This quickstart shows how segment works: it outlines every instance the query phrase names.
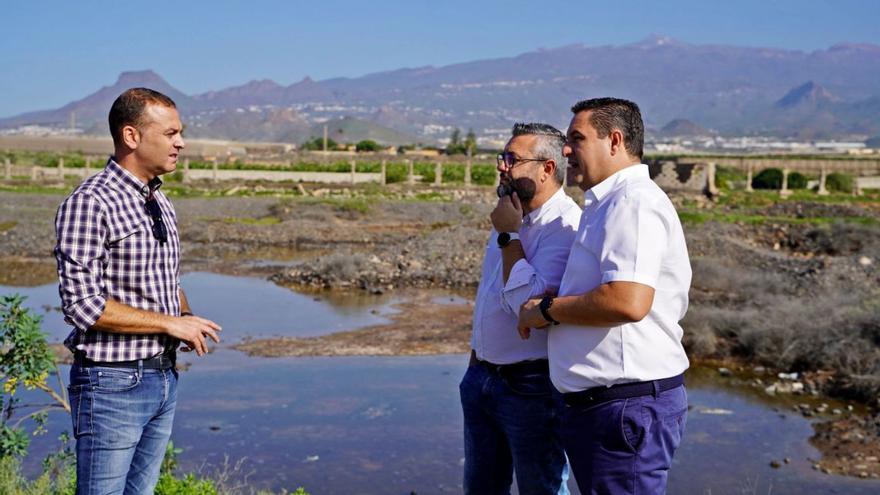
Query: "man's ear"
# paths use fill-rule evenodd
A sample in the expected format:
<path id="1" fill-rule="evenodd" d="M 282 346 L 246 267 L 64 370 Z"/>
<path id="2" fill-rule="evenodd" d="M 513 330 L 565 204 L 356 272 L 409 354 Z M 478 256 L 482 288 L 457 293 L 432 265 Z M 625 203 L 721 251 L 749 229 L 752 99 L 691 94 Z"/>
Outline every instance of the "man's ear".
<path id="1" fill-rule="evenodd" d="M 137 128 L 131 125 L 127 125 L 122 128 L 121 135 L 122 139 L 125 144 L 129 149 L 134 150 L 139 146 L 140 138 L 141 138 L 140 133 Z"/>
<path id="2" fill-rule="evenodd" d="M 610 151 L 612 156 L 624 151 L 624 141 L 623 136 L 621 131 L 617 129 L 613 129 L 610 135 Z"/>
<path id="3" fill-rule="evenodd" d="M 549 177 L 555 176 L 555 172 L 557 165 L 556 161 L 552 159 L 544 161 L 543 172 Z"/>

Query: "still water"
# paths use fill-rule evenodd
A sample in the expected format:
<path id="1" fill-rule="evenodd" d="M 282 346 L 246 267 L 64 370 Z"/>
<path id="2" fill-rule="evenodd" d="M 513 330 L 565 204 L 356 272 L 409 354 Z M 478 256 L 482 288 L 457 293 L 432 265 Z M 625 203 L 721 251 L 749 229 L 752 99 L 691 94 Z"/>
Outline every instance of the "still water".
<path id="1" fill-rule="evenodd" d="M 234 343 L 246 338 L 257 338 L 277 336 L 290 336 L 303 337 L 320 335 L 387 322 L 386 316 L 395 312 L 389 305 L 396 301 L 390 296 L 369 296 L 362 293 L 329 296 L 324 293 L 312 295 L 297 293 L 264 280 L 251 277 L 239 277 L 200 272 L 195 272 L 182 275 L 181 284 L 194 311 L 201 316 L 214 320 L 223 327 L 221 337 L 225 343 Z M 18 287 L 0 286 L 0 294 L 18 293 L 27 297 L 25 304 L 43 317 L 43 328 L 49 335 L 50 342 L 62 342 L 72 329 L 63 321 L 57 283 L 33 287 Z"/>
<path id="2" fill-rule="evenodd" d="M 277 489 L 304 486 L 313 494 L 403 494 L 460 493 L 461 464 L 463 455 L 458 383 L 467 363 L 466 356 L 383 357 L 252 358 L 223 346 L 206 358 L 186 357 L 193 367 L 181 374 L 179 403 L 172 441 L 183 450 L 180 460 L 181 469 L 209 474 L 228 458 L 232 464 L 243 459 L 239 476 L 247 475 L 251 486 Z M 788 404 L 747 387 L 735 386 L 710 370 L 695 370 L 688 375 L 690 410 L 687 431 L 670 478 L 670 493 L 735 494 L 831 493 L 880 494 L 880 482 L 824 475 L 810 468 L 819 453 L 806 441 L 813 432 L 808 420 L 793 412 Z M 184 276 L 183 285 L 198 312 L 223 324 L 226 342 L 253 336 L 284 335 L 314 335 L 382 322 L 391 311 L 392 298 L 328 299 L 294 293 L 259 279 L 195 273 Z M 31 288 L 0 287 L 0 294 L 19 292 L 29 296 L 28 304 L 46 316 L 46 328 L 56 341 L 67 333 L 56 307 L 57 292 L 54 285 Z M 49 435 L 35 438 L 27 466 L 30 473 L 38 469 L 40 457 L 57 447 L 56 434 L 69 427 L 69 419 L 58 413 L 51 418 Z M 790 458 L 792 462 L 779 469 L 770 468 L 770 461 Z"/>

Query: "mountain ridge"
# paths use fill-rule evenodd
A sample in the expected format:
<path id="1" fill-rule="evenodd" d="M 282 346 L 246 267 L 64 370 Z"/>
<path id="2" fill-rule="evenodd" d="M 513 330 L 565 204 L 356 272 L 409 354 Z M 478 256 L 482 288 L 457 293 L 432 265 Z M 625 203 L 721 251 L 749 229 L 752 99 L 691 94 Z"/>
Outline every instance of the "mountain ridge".
<path id="1" fill-rule="evenodd" d="M 783 136 L 807 135 L 816 137 L 867 136 L 880 134 L 880 115 L 867 114 L 858 108 L 868 104 L 873 108 L 880 95 L 880 46 L 863 43 L 841 43 L 809 52 L 787 49 L 687 43 L 661 35 L 652 35 L 632 44 L 596 46 L 573 44 L 552 48 L 542 48 L 512 56 L 462 62 L 443 66 L 410 67 L 317 81 L 307 77 L 286 86 L 268 79 L 253 79 L 243 84 L 187 96 L 152 71 L 128 71 L 121 74 L 115 83 L 62 107 L 0 119 L 0 129 L 30 124 L 64 126 L 73 111 L 82 127 L 105 117 L 111 101 L 125 84 L 152 86 L 174 98 L 195 135 L 218 138 L 216 118 L 229 125 L 238 117 L 244 122 L 267 120 L 262 140 L 280 133 L 271 126 L 270 110 L 286 107 L 306 122 L 302 129 L 327 120 L 352 117 L 428 141 L 446 138 L 453 128 L 474 128 L 481 137 L 500 136 L 515 121 L 543 121 L 559 126 L 567 125 L 570 105 L 584 98 L 611 95 L 632 99 L 640 105 L 648 128 L 657 129 L 676 118 L 696 122 L 722 135 L 765 134 Z"/>

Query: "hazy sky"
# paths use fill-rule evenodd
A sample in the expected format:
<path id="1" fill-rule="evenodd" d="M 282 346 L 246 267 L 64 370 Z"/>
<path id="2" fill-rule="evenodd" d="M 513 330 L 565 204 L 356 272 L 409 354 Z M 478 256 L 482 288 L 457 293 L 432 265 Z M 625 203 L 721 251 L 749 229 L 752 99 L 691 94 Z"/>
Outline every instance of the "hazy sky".
<path id="1" fill-rule="evenodd" d="M 512 56 L 541 47 L 550 48 L 573 43 L 596 45 L 632 43 L 654 33 L 697 44 L 710 43 L 784 48 L 811 51 L 842 42 L 880 43 L 880 1 L 872 0 L 739 0 L 732 2 L 689 0 L 597 2 L 580 0 L 566 2 L 518 1 L 352 1 L 348 0 L 294 1 L 163 1 L 132 2 L 31 0 L 24 2 L 2 2 L 0 17 L 0 117 L 60 106 L 114 82 L 121 71 L 153 69 L 184 93 L 193 94 L 265 78 L 287 85 L 308 76 L 317 80 L 335 77 L 352 77 L 383 70 L 430 65 L 437 66 L 480 59 Z"/>

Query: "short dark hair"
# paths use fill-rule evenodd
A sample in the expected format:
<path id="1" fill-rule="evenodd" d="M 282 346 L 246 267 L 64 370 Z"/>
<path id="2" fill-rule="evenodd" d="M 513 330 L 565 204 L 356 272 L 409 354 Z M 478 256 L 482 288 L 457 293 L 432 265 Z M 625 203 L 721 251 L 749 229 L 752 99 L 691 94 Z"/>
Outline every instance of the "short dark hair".
<path id="1" fill-rule="evenodd" d="M 125 91 L 117 97 L 111 107 L 108 120 L 111 134 L 115 145 L 122 144 L 122 128 L 128 124 L 138 128 L 144 124 L 143 117 L 147 105 L 154 104 L 176 108 L 174 101 L 167 96 L 157 91 L 146 88 L 132 88 Z"/>
<path id="2" fill-rule="evenodd" d="M 531 135 L 538 136 L 538 141 L 533 151 L 542 159 L 552 159 L 556 164 L 556 171 L 555 178 L 558 184 L 563 184 L 565 179 L 565 169 L 562 165 L 565 161 L 562 150 L 566 140 L 565 135 L 558 129 L 550 125 L 542 123 L 515 123 L 512 129 L 512 137 L 524 135 Z"/>
<path id="3" fill-rule="evenodd" d="M 575 114 L 585 111 L 592 111 L 590 118 L 590 123 L 596 130 L 599 137 L 608 137 L 614 129 L 620 130 L 623 135 L 625 147 L 630 156 L 641 159 L 643 155 L 644 139 L 644 125 L 638 104 L 628 100 L 610 97 L 604 97 L 579 101 L 570 110 Z"/>

